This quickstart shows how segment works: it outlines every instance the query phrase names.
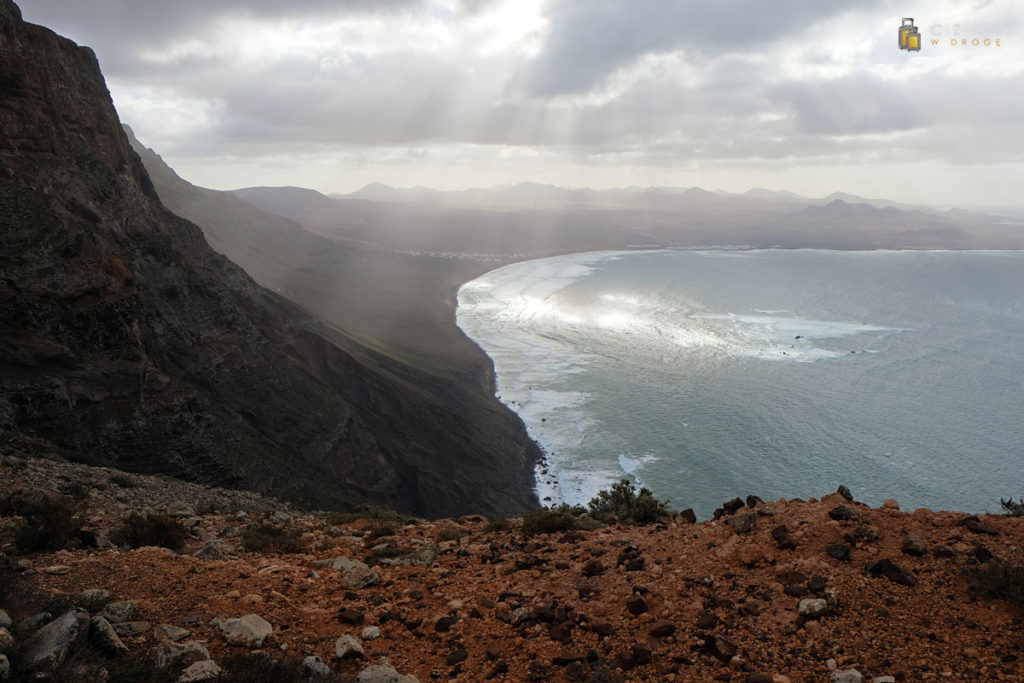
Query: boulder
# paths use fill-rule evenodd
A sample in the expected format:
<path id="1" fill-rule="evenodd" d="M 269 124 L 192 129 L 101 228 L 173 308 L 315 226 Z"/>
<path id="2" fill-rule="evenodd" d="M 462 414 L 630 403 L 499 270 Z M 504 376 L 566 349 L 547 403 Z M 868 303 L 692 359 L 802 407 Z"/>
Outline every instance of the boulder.
<path id="1" fill-rule="evenodd" d="M 13 621 L 7 612 L 3 610 L 0 610 L 0 627 L 7 628 L 12 627 Z"/>
<path id="2" fill-rule="evenodd" d="M 109 622 L 105 618 L 97 616 L 91 618 L 89 635 L 91 640 L 95 647 L 109 656 L 114 657 L 127 653 L 128 649 Z"/>
<path id="3" fill-rule="evenodd" d="M 131 621 L 136 613 L 136 606 L 134 602 L 130 600 L 112 602 L 105 605 L 98 615 L 104 618 L 112 624 L 123 622 Z"/>
<path id="4" fill-rule="evenodd" d="M 341 659 L 361 657 L 365 655 L 362 645 L 352 636 L 348 634 L 344 634 L 336 640 L 334 649 L 336 658 Z"/>
<path id="5" fill-rule="evenodd" d="M 177 643 L 167 640 L 159 643 L 153 650 L 155 664 L 160 668 L 188 666 L 194 663 L 210 659 L 210 653 L 204 644 L 197 641 L 188 641 Z"/>
<path id="6" fill-rule="evenodd" d="M 315 562 L 316 566 L 328 567 L 342 573 L 342 584 L 346 589 L 355 590 L 375 585 L 380 582 L 380 577 L 364 563 L 341 556 Z"/>
<path id="7" fill-rule="evenodd" d="M 26 642 L 23 654 L 24 668 L 29 671 L 43 673 L 52 671 L 60 666 L 72 651 L 88 634 L 90 619 L 86 612 L 72 610 L 42 627 Z"/>
<path id="8" fill-rule="evenodd" d="M 143 635 L 149 632 L 151 628 L 151 623 L 147 621 L 126 621 L 120 622 L 112 623 L 112 627 L 119 636 L 124 637 L 130 637 Z"/>
<path id="9" fill-rule="evenodd" d="M 873 577 L 884 576 L 891 581 L 895 583 L 907 586 L 914 586 L 917 582 L 917 578 L 913 573 L 898 566 L 888 559 L 882 559 L 869 567 L 868 571 Z"/>
<path id="10" fill-rule="evenodd" d="M 5 654 L 0 654 L 0 681 L 5 681 L 9 679 L 11 666 L 8 658 Z"/>
<path id="11" fill-rule="evenodd" d="M 829 683 L 862 683 L 863 677 L 861 673 L 855 669 L 851 669 L 843 671 L 832 671 L 829 678 Z"/>
<path id="12" fill-rule="evenodd" d="M 901 548 L 901 551 L 906 554 L 916 556 L 924 556 L 927 552 L 927 546 L 925 542 L 921 537 L 913 535 L 908 535 L 905 540 Z"/>
<path id="13" fill-rule="evenodd" d="M 817 598 L 807 598 L 800 601 L 798 607 L 798 611 L 799 615 L 808 619 L 817 619 L 825 615 L 830 611 L 830 607 L 825 599 Z"/>
<path id="14" fill-rule="evenodd" d="M 833 520 L 846 521 L 855 521 L 860 519 L 860 512 L 852 507 L 844 505 L 839 505 L 832 509 L 828 514 Z"/>
<path id="15" fill-rule="evenodd" d="M 756 528 L 757 520 L 757 513 L 748 512 L 748 513 L 737 514 L 726 520 L 726 524 L 732 527 L 737 534 L 748 534 Z"/>
<path id="16" fill-rule="evenodd" d="M 357 683 L 421 683 L 416 677 L 411 675 L 403 675 L 396 671 L 388 662 L 385 658 L 382 658 L 378 664 L 369 666 L 360 671 L 356 678 Z"/>
<path id="17" fill-rule="evenodd" d="M 224 620 L 215 619 L 214 623 L 219 627 L 226 641 L 230 644 L 253 648 L 258 648 L 262 646 L 265 639 L 272 634 L 273 628 L 271 624 L 257 614 L 248 614 L 241 617 Z"/>
<path id="18" fill-rule="evenodd" d="M 12 650 L 15 642 L 14 637 L 8 629 L 4 627 L 0 627 L 0 651 L 7 651 Z"/>
<path id="19" fill-rule="evenodd" d="M 97 611 L 111 601 L 111 593 L 104 589 L 93 588 L 84 590 L 78 595 L 74 602 L 77 606 L 90 611 Z"/>
<path id="20" fill-rule="evenodd" d="M 182 673 L 178 679 L 178 683 L 197 683 L 203 681 L 207 681 L 214 680 L 220 677 L 224 670 L 213 661 L 209 659 L 195 662 L 187 667 Z"/>
<path id="21" fill-rule="evenodd" d="M 304 658 L 302 663 L 304 675 L 308 678 L 324 678 L 330 676 L 332 672 L 330 666 L 318 656 L 311 655 Z"/>
<path id="22" fill-rule="evenodd" d="M 399 556 L 387 558 L 382 558 L 378 563 L 385 566 L 428 566 L 433 563 L 440 550 L 439 544 L 426 544 L 425 546 L 416 551 Z"/>
<path id="23" fill-rule="evenodd" d="M 162 640 L 165 639 L 175 642 L 180 642 L 192 634 L 189 630 L 170 624 L 159 624 L 154 628 L 154 632 L 158 639 Z"/>

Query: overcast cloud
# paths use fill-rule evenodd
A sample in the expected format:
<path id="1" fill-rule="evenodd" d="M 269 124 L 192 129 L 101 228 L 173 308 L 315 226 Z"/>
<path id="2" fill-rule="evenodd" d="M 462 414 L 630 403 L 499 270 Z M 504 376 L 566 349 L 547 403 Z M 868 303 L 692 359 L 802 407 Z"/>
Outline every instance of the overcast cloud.
<path id="1" fill-rule="evenodd" d="M 917 7 L 896 2 L 839 0 L 703 0 L 323 0 L 177 0 L 21 0 L 23 15 L 96 50 L 120 115 L 183 176 L 200 185 L 217 188 L 293 184 L 331 192 L 351 191 L 369 182 L 451 188 L 532 180 L 570 186 L 681 185 L 742 191 L 756 185 L 820 196 L 835 190 L 937 204 L 1020 206 L 1024 175 L 1024 17 L 1013 0 L 971 1 L 937 0 Z M 905 15 L 913 15 L 925 41 L 919 54 L 896 49 L 897 28 Z"/>

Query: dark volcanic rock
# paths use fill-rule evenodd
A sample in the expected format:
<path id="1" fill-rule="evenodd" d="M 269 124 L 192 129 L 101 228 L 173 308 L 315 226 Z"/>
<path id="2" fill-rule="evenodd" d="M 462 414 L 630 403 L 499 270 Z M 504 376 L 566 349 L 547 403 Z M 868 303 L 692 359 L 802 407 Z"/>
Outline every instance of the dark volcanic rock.
<path id="1" fill-rule="evenodd" d="M 648 606 L 645 600 L 640 595 L 633 595 L 626 600 L 626 606 L 628 611 L 634 616 L 642 614 L 648 611 Z"/>
<path id="2" fill-rule="evenodd" d="M 707 652 L 721 661 L 726 662 L 730 661 L 738 652 L 738 645 L 732 640 L 724 635 L 716 634 L 711 634 L 705 641 L 705 647 Z"/>
<path id="3" fill-rule="evenodd" d="M 851 554 L 851 549 L 849 545 L 841 544 L 834 544 L 826 546 L 826 552 L 832 557 L 838 560 L 845 561 L 850 560 Z"/>
<path id="4" fill-rule="evenodd" d="M 907 586 L 914 586 L 917 582 L 917 578 L 913 573 L 898 566 L 888 559 L 882 559 L 869 567 L 868 571 L 873 576 L 884 576 L 891 581 L 895 583 Z"/>
<path id="5" fill-rule="evenodd" d="M 982 523 L 979 517 L 971 515 L 958 522 L 958 526 L 963 526 L 973 532 L 988 535 L 999 535 L 997 530 Z"/>
<path id="6" fill-rule="evenodd" d="M 140 472 L 161 473 L 209 484 L 250 488 L 311 505 L 335 507 L 369 499 L 420 514 L 513 513 L 533 506 L 531 461 L 539 454 L 514 416 L 476 420 L 486 410 L 487 378 L 442 379 L 403 364 L 322 325 L 288 301 L 256 285 L 242 270 L 211 249 L 197 227 L 167 211 L 120 126 L 93 52 L 37 26 L 24 23 L 11 0 L 0 0 L 0 303 L 0 428 L 47 439 L 71 458 Z"/>
<path id="7" fill-rule="evenodd" d="M 849 506 L 842 505 L 834 507 L 828 514 L 833 520 L 849 521 L 855 521 L 860 519 L 860 512 L 854 508 Z"/>

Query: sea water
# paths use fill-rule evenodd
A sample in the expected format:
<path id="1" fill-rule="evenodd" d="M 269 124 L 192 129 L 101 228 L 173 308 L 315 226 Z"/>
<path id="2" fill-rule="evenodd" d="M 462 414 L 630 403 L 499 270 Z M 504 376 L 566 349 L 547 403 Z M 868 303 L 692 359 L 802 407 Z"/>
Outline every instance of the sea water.
<path id="1" fill-rule="evenodd" d="M 648 488 L 675 508 L 691 507 L 704 518 L 729 497 L 755 494 L 767 499 L 820 496 L 847 484 L 858 499 L 875 505 L 894 497 L 906 508 L 999 511 L 999 498 L 1024 496 L 1024 253 L 1004 251 L 923 251 L 725 250 L 585 253 L 518 263 L 494 270 L 460 288 L 456 322 L 495 362 L 499 398 L 518 413 L 548 456 L 537 468 L 537 494 L 546 503 L 584 504 L 598 491 L 623 477 Z"/>

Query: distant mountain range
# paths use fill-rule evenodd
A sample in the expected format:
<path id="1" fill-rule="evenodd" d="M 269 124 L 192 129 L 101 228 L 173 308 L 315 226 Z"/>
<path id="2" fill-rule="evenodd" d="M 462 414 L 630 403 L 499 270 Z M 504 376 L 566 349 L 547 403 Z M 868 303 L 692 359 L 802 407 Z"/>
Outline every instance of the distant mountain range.
<path id="1" fill-rule="evenodd" d="M 803 206 L 812 205 L 825 205 L 837 199 L 854 204 L 865 204 L 879 208 L 921 209 L 930 210 L 926 207 L 896 202 L 888 199 L 866 198 L 843 192 L 834 192 L 822 198 L 807 197 L 792 192 L 754 188 L 742 193 L 734 193 L 721 190 L 710 191 L 699 187 L 684 188 L 668 187 L 634 187 L 598 190 L 590 189 L 569 189 L 549 184 L 524 182 L 510 185 L 452 191 L 437 190 L 425 187 L 395 188 L 379 183 L 372 183 L 352 193 L 329 195 L 335 199 L 360 199 L 377 202 L 403 202 L 474 208 L 498 208 L 529 209 L 552 208 L 674 206 L 682 208 L 701 202 L 713 203 L 722 200 L 769 202 Z"/>
<path id="2" fill-rule="evenodd" d="M 322 235 L 385 248 L 434 252 L 489 253 L 515 258 L 600 249 L 621 249 L 644 245 L 675 248 L 715 245 L 794 248 L 872 249 L 876 248 L 995 249 L 1024 249 L 1024 223 L 1003 217 L 954 209 L 942 210 L 836 192 L 822 198 L 808 198 L 789 192 L 755 189 L 739 194 L 693 188 L 568 189 L 532 182 L 508 186 L 445 192 L 426 188 L 398 189 L 375 183 L 350 194 L 329 196 L 297 188 L 246 188 L 232 193 L 265 210 L 291 219 Z"/>

